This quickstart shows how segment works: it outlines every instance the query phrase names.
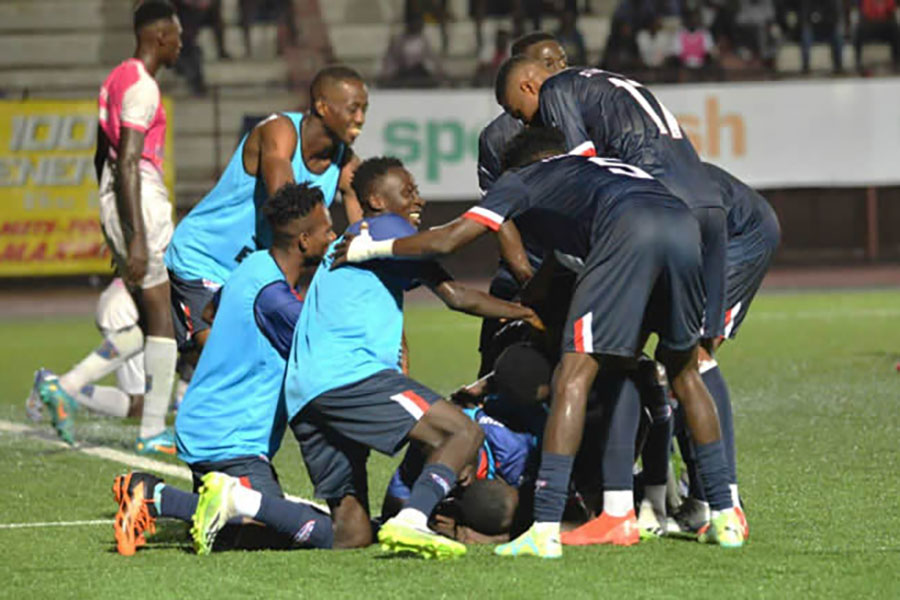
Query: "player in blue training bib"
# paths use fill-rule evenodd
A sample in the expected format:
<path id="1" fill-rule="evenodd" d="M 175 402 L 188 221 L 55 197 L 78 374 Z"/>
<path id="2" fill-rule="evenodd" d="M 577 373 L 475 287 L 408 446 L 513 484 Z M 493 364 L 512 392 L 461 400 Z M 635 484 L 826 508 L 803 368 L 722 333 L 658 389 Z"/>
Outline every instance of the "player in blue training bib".
<path id="1" fill-rule="evenodd" d="M 208 553 L 218 531 L 232 518 L 246 516 L 267 525 L 274 535 L 269 542 L 277 547 L 299 546 L 330 547 L 332 539 L 331 519 L 308 506 L 285 501 L 271 461 L 280 444 L 286 423 L 281 387 L 295 324 L 303 306 L 296 289 L 302 276 L 315 268 L 334 236 L 322 192 L 306 183 L 284 185 L 262 208 L 274 234 L 271 249 L 252 253 L 237 267 L 222 290 L 211 334 L 176 418 L 176 438 L 179 457 L 191 467 L 196 487 L 206 495 L 191 494 L 167 485 L 151 474 L 133 473 L 117 478 L 113 489 L 121 505 L 115 521 L 117 541 L 133 539 L 151 526 L 158 515 L 192 522 L 197 552 Z M 221 504 L 210 498 L 233 488 L 248 497 L 250 503 Z M 226 511 L 255 505 L 254 515 L 232 514 Z M 267 494 L 267 504 L 261 505 L 262 493 Z"/>
<path id="2" fill-rule="evenodd" d="M 438 460 L 429 461 L 413 484 L 407 508 L 384 525 L 377 536 L 382 545 L 394 551 L 411 551 L 428 558 L 458 555 L 466 550 L 461 544 L 435 534 L 426 524 L 434 506 L 454 487 L 457 475 L 481 445 L 482 435 L 478 427 L 457 408 L 426 387 L 408 378 L 400 369 L 403 322 L 403 292 L 423 283 L 453 309 L 484 316 L 529 319 L 538 323 L 532 310 L 459 285 L 436 262 L 388 261 L 331 270 L 327 257 L 310 285 L 303 313 L 296 329 L 285 382 L 285 397 L 288 415 L 318 497 L 328 501 L 338 534 L 335 546 L 353 547 L 372 543 L 367 491 L 366 461 L 370 448 L 392 456 L 411 439 L 424 444 Z M 363 222 L 349 227 L 352 232 L 365 231 L 375 239 L 412 235 L 417 230 L 424 205 L 413 178 L 397 159 L 377 158 L 362 162 L 352 183 L 367 213 Z"/>
<path id="3" fill-rule="evenodd" d="M 367 89 L 360 75 L 348 68 L 336 66 L 322 69 L 312 82 L 310 93 L 311 110 L 307 113 L 289 112 L 273 114 L 244 136 L 216 185 L 178 224 L 165 255 L 171 283 L 176 332 L 180 350 L 203 348 L 209 328 L 202 318 L 203 311 L 215 292 L 247 254 L 271 246 L 271 233 L 260 210 L 265 200 L 286 182 L 309 183 L 322 191 L 325 205 L 329 208 L 339 190 L 350 223 L 360 220 L 362 213 L 350 183 L 354 171 L 359 162 L 350 147 L 361 132 L 368 103 Z"/>

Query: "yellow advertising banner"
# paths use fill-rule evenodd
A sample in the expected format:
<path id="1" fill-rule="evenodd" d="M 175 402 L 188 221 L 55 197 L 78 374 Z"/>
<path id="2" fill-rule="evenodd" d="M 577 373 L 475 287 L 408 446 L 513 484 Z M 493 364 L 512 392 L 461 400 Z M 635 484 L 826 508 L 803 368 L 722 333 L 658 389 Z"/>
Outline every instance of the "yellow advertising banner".
<path id="1" fill-rule="evenodd" d="M 72 101 L 51 101 L 37 100 L 0 102 L 0 277 L 91 274 L 111 273 L 110 256 L 100 228 L 98 205 L 98 188 L 93 160 L 96 144 L 98 111 L 96 99 Z M 171 99 L 163 98 L 168 118 L 164 172 L 170 198 L 174 198 L 174 175 L 172 133 L 173 113 Z"/>

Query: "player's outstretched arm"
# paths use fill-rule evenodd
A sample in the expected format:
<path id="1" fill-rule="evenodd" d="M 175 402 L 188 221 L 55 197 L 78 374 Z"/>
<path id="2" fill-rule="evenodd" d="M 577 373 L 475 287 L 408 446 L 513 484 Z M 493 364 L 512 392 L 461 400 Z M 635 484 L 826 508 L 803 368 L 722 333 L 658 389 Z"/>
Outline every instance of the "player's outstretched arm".
<path id="1" fill-rule="evenodd" d="M 435 293 L 445 304 L 449 308 L 453 310 L 476 316 L 514 320 L 519 319 L 524 320 L 537 329 L 543 331 L 545 328 L 542 321 L 531 308 L 512 302 L 505 301 L 478 290 L 469 288 L 452 279 L 448 279 L 431 288 Z"/>
<path id="2" fill-rule="evenodd" d="M 347 216 L 348 224 L 352 224 L 363 219 L 363 213 L 362 208 L 355 191 L 352 187 L 352 181 L 356 170 L 361 162 L 359 158 L 348 148 L 348 152 L 350 156 L 349 160 L 342 166 L 339 181 L 339 188 L 343 205 Z"/>
<path id="3" fill-rule="evenodd" d="M 260 142 L 258 174 L 261 174 L 269 196 L 273 195 L 285 184 L 294 182 L 294 176 L 291 161 L 296 150 L 302 152 L 299 136 L 290 120 L 283 116 L 277 116 L 260 126 Z"/>
<path id="4" fill-rule="evenodd" d="M 347 262 L 354 263 L 364 262 L 371 259 L 391 257 L 427 258 L 450 254 L 489 231 L 487 227 L 469 219 L 459 218 L 449 223 L 408 237 L 377 241 L 373 241 L 365 227 L 361 231 L 360 235 L 345 234 L 343 238 L 334 248 L 332 269 Z"/>
<path id="5" fill-rule="evenodd" d="M 126 283 L 132 286 L 139 286 L 146 273 L 148 257 L 145 228 L 142 211 L 140 172 L 140 163 L 145 137 L 145 133 L 131 127 L 122 127 L 119 151 L 116 162 L 115 199 L 127 252 L 127 271 L 125 275 Z"/>
<path id="6" fill-rule="evenodd" d="M 506 262 L 514 276 L 521 286 L 533 278 L 534 273 L 530 263 L 519 232 L 513 221 L 510 220 L 503 223 L 498 232 L 498 239 L 500 247 L 500 252 L 502 259 Z"/>

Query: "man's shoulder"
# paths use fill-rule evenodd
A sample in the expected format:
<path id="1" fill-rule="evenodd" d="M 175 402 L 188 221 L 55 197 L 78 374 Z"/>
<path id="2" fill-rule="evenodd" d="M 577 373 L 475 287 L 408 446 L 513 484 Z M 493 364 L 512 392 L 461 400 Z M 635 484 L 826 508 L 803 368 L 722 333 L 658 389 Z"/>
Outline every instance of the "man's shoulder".
<path id="1" fill-rule="evenodd" d="M 503 146 L 505 142 L 514 137 L 524 130 L 524 125 L 517 119 L 505 112 L 503 112 L 492 120 L 481 132 L 480 137 L 483 142 L 493 147 L 498 145 Z"/>
<path id="2" fill-rule="evenodd" d="M 398 215 L 391 213 L 383 214 L 365 218 L 361 221 L 353 224 L 347 228 L 347 232 L 358 236 L 362 222 L 368 225 L 369 233 L 375 241 L 379 241 L 393 238 L 406 237 L 417 233 L 417 229 L 410 224 L 406 219 Z"/>

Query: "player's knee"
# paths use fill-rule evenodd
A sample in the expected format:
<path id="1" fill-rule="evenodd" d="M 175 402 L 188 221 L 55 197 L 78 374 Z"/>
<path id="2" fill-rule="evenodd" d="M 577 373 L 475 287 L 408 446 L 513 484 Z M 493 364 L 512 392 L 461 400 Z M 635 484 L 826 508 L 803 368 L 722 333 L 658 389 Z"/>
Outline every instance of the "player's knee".
<path id="1" fill-rule="evenodd" d="M 333 548 L 338 549 L 349 549 L 366 547 L 372 543 L 373 539 L 371 522 L 368 513 L 359 500 L 354 495 L 347 495 L 339 499 L 327 501 L 331 512 L 334 533 Z"/>

